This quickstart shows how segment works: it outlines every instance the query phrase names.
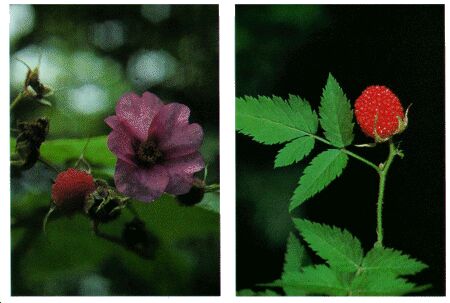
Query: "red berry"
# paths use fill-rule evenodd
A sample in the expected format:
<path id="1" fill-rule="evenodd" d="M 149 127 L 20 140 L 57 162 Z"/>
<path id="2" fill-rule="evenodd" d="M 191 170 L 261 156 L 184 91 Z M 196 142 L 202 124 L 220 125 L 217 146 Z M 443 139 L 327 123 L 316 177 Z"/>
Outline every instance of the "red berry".
<path id="1" fill-rule="evenodd" d="M 54 183 L 52 186 L 52 199 L 57 207 L 66 211 L 74 211 L 82 209 L 87 196 L 94 191 L 96 188 L 94 180 L 92 176 L 86 172 L 70 168 L 65 171 L 58 174 Z"/>
<path id="2" fill-rule="evenodd" d="M 377 142 L 385 141 L 392 136 L 403 131 L 406 128 L 407 120 L 405 116 L 403 108 L 398 98 L 391 90 L 384 86 L 370 86 L 362 92 L 361 97 L 358 97 L 355 103 L 355 111 L 356 119 L 362 130 L 367 136 L 374 138 Z"/>

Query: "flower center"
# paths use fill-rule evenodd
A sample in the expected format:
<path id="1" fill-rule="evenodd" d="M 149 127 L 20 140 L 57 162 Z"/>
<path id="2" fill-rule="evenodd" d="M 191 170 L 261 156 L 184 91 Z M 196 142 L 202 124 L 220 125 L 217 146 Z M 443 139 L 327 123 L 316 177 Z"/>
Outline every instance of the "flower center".
<path id="1" fill-rule="evenodd" d="M 141 165 L 148 167 L 152 166 L 156 164 L 162 160 L 163 156 L 162 152 L 157 148 L 157 145 L 155 141 L 151 139 L 148 139 L 148 140 L 139 144 L 137 148 L 136 154 L 137 162 Z"/>

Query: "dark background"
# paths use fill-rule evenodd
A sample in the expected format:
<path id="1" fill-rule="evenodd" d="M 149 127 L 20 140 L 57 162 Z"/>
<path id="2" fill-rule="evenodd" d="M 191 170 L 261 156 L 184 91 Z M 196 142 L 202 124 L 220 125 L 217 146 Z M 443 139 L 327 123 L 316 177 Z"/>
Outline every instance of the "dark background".
<path id="1" fill-rule="evenodd" d="M 236 6 L 236 95 L 275 95 L 286 97 L 291 93 L 306 98 L 316 110 L 329 72 L 335 76 L 352 104 L 367 86 L 376 84 L 388 86 L 396 93 L 405 108 L 412 103 L 408 129 L 396 139 L 402 141 L 405 159 L 395 159 L 387 181 L 383 214 L 384 218 L 385 245 L 400 250 L 428 264 L 429 268 L 410 279 L 418 283 L 432 283 L 433 287 L 419 295 L 445 295 L 445 206 L 444 106 L 445 102 L 444 77 L 444 5 L 395 5 L 255 6 Z M 254 288 L 255 284 L 273 281 L 281 276 L 286 240 L 289 232 L 294 230 L 288 211 L 289 200 L 305 165 L 312 158 L 287 168 L 273 170 L 273 159 L 281 146 L 266 146 L 252 141 L 249 137 L 237 134 L 237 289 Z M 311 220 L 345 228 L 361 240 L 366 252 L 376 240 L 376 202 L 378 187 L 378 176 L 360 162 L 351 159 L 342 175 L 323 191 L 303 204 L 294 214 Z M 387 158 L 387 146 L 381 145 L 373 149 L 356 150 L 378 164 Z M 355 124 L 355 144 L 369 141 Z M 313 154 L 325 149 L 323 145 L 317 144 Z M 322 262 L 318 257 L 313 262 Z"/>

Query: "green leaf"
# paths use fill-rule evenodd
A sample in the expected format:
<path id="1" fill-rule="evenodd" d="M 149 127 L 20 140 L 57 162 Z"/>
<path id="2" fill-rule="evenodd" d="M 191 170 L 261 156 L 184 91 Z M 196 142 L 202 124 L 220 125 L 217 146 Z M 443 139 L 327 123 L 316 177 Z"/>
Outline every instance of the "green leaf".
<path id="1" fill-rule="evenodd" d="M 236 127 L 239 132 L 252 137 L 256 141 L 266 144 L 274 144 L 286 142 L 310 134 L 314 134 L 317 130 L 317 115 L 311 109 L 310 105 L 299 97 L 291 96 L 288 102 L 279 97 L 275 97 L 271 98 L 262 96 L 255 98 L 246 96 L 243 98 L 237 98 L 236 107 Z"/>
<path id="2" fill-rule="evenodd" d="M 340 275 L 325 265 L 320 265 L 316 266 L 312 266 L 304 267 L 302 272 L 297 273 L 291 272 L 287 273 L 283 279 L 284 280 L 278 280 L 272 283 L 266 284 L 266 286 L 287 288 L 297 290 L 298 292 L 310 295 L 321 295 L 342 296 L 348 294 L 348 287 L 341 279 Z"/>
<path id="3" fill-rule="evenodd" d="M 41 156 L 45 159 L 49 159 L 52 163 L 61 165 L 62 164 L 66 164 L 70 159 L 74 164 L 80 156 L 89 138 L 84 138 L 82 139 L 62 139 L 48 140 L 43 143 L 40 148 Z M 111 167 L 115 167 L 116 157 L 107 147 L 107 136 L 99 136 L 90 138 L 84 154 L 85 159 L 92 165 Z"/>
<path id="4" fill-rule="evenodd" d="M 351 295 L 358 296 L 399 296 L 414 292 L 420 292 L 430 287 L 429 285 L 417 286 L 415 284 L 411 283 L 404 279 L 396 277 L 396 275 L 388 271 L 385 272 L 381 271 L 375 272 L 365 272 L 355 277 L 351 285 Z"/>
<path id="5" fill-rule="evenodd" d="M 419 261 L 414 259 L 407 255 L 403 255 L 401 251 L 399 251 L 389 248 L 375 247 L 367 253 L 363 260 L 362 265 L 363 270 L 367 272 L 378 271 L 386 271 L 391 272 L 398 275 L 411 275 L 419 272 L 428 267 L 427 265 Z"/>
<path id="6" fill-rule="evenodd" d="M 294 272 L 300 272 L 301 268 L 304 264 L 306 260 L 306 253 L 304 248 L 300 242 L 294 234 L 290 233 L 288 238 L 287 247 L 283 269 L 283 273 Z"/>
<path id="7" fill-rule="evenodd" d="M 20 267 L 14 267 L 14 274 L 22 275 L 21 284 L 33 288 L 36 295 L 56 295 L 47 288 L 50 283 L 57 283 L 60 279 L 77 274 L 84 276 L 106 270 L 117 272 L 119 277 L 125 275 L 123 284 L 133 280 L 144 285 L 153 285 L 146 294 L 183 295 L 192 287 L 200 277 L 204 278 L 205 272 L 219 272 L 218 249 L 220 227 L 218 214 L 195 207 L 187 207 L 179 205 L 175 198 L 167 195 L 149 204 L 131 201 L 140 218 L 145 222 L 146 228 L 157 240 L 154 260 L 145 260 L 116 244 L 97 237 L 93 234 L 91 225 L 86 216 L 76 215 L 70 218 L 51 219 L 47 226 L 47 238 L 41 232 L 42 215 L 37 218 L 37 224 L 31 224 L 25 229 L 29 232 L 35 230 L 35 235 L 27 246 L 29 249 L 23 254 L 12 254 L 13 259 L 20 258 Z M 100 226 L 105 233 L 120 237 L 124 225 L 134 217 L 129 211 L 124 210 L 121 216 L 116 221 Z M 16 245 L 23 240 L 12 238 Z M 14 232 L 14 237 L 21 236 Z M 196 260 L 202 260 L 203 265 Z"/>
<path id="8" fill-rule="evenodd" d="M 309 136 L 305 136 L 296 139 L 286 144 L 284 148 L 279 151 L 276 157 L 275 164 L 275 168 L 280 167 L 287 166 L 292 164 L 298 162 L 308 155 L 312 150 L 314 146 L 315 139 Z"/>
<path id="9" fill-rule="evenodd" d="M 353 131 L 353 112 L 349 101 L 337 82 L 333 76 L 330 73 L 321 99 L 321 104 L 319 110 L 321 126 L 324 130 L 325 137 L 334 145 L 338 147 L 344 147 L 351 144 L 354 138 Z"/>
<path id="10" fill-rule="evenodd" d="M 348 231 L 339 229 L 340 228 L 323 225 L 305 220 L 297 219 L 293 219 L 295 225 L 305 240 L 314 251 L 321 257 L 326 260 L 330 267 L 342 272 L 356 272 L 359 268 L 363 258 L 363 252 L 360 241 L 351 235 Z"/>
<path id="11" fill-rule="evenodd" d="M 300 125 L 306 125 L 310 133 L 315 134 L 318 129 L 318 123 L 319 123 L 317 115 L 311 108 L 309 102 L 303 99 L 298 96 L 292 95 L 290 93 L 288 101 L 294 113 L 289 113 L 290 118 L 294 121 L 303 123 Z M 282 98 L 274 97 L 278 100 Z"/>
<path id="12" fill-rule="evenodd" d="M 305 201 L 310 198 L 330 184 L 334 179 L 340 175 L 347 164 L 348 156 L 339 150 L 335 149 L 330 149 L 321 153 L 312 160 L 309 166 L 305 169 L 301 178 L 300 177 L 299 185 L 296 189 L 290 203 L 289 210 L 291 211 L 300 205 Z"/>
<path id="13" fill-rule="evenodd" d="M 258 291 L 254 291 L 250 289 L 242 289 L 237 292 L 237 296 L 279 296 L 279 294 L 271 290 Z"/>
<path id="14" fill-rule="evenodd" d="M 283 268 L 283 272 L 281 280 L 285 280 L 285 277 L 289 277 L 288 273 L 300 273 L 301 269 L 305 264 L 307 257 L 304 247 L 300 243 L 300 242 L 293 233 L 290 233 L 287 244 L 287 249 L 285 255 L 285 259 Z M 296 296 L 305 295 L 304 291 L 293 288 L 288 286 L 284 286 L 283 291 L 289 296 Z"/>

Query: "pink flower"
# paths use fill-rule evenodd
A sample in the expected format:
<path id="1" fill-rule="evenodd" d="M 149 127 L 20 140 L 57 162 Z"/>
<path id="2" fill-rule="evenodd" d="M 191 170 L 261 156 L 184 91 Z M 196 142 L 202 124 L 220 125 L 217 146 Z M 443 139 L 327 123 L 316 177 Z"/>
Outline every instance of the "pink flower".
<path id="1" fill-rule="evenodd" d="M 185 105 L 177 103 L 163 104 L 157 96 L 146 91 L 141 97 L 133 93 L 128 93 L 121 97 L 116 107 L 116 115 L 108 117 L 104 121 L 113 129 L 108 138 L 108 148 L 118 156 L 114 180 L 118 191 L 126 195 L 141 201 L 148 202 L 155 200 L 165 192 L 176 195 L 184 194 L 189 191 L 193 183 L 193 174 L 204 168 L 204 161 L 198 150 L 203 140 L 203 129 L 198 123 L 189 124 L 190 109 Z"/>

